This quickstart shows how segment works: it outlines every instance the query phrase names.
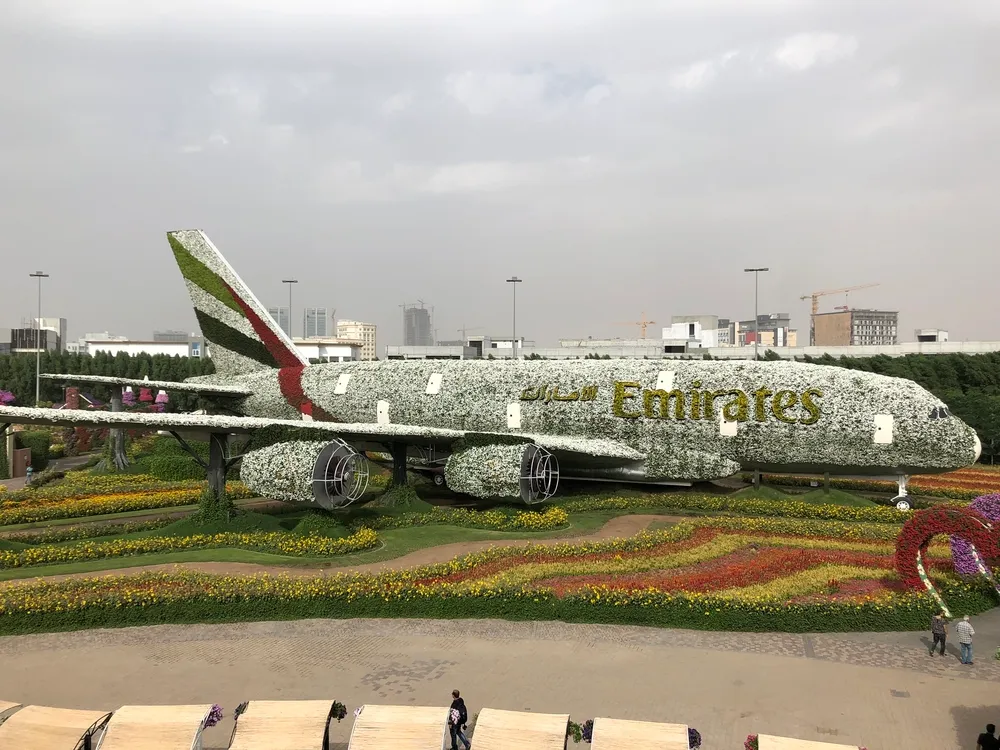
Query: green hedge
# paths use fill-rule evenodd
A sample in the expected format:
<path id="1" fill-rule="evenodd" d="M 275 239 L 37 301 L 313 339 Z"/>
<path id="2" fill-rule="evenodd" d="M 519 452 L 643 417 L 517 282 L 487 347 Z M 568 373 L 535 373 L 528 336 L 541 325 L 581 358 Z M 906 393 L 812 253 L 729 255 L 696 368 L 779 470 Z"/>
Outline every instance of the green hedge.
<path id="1" fill-rule="evenodd" d="M 559 621 L 575 623 L 621 624 L 717 631 L 750 632 L 857 632 L 924 630 L 937 607 L 930 597 L 915 597 L 906 604 L 890 606 L 882 602 L 855 604 L 834 602 L 785 606 L 732 604 L 705 611 L 704 607 L 692 606 L 689 599 L 680 596 L 670 605 L 647 607 L 594 603 L 582 598 L 557 598 L 551 595 L 526 592 L 522 595 L 466 596 L 388 600 L 378 596 L 356 598 L 351 601 L 323 597 L 289 600 L 258 596 L 218 601 L 205 598 L 159 603 L 154 607 L 88 607 L 80 610 L 35 614 L 23 613 L 0 615 L 0 635 L 142 625 L 286 620 L 308 618 L 344 619 L 361 618 L 495 619 L 518 621 Z M 996 595 L 985 584 L 970 592 L 953 591 L 941 586 L 943 595 L 954 610 L 976 615 L 997 605 Z"/>
<path id="2" fill-rule="evenodd" d="M 737 514 L 747 516 L 764 516 L 807 519 L 903 524 L 910 518 L 914 511 L 901 511 L 893 507 L 874 506 L 864 507 L 813 504 L 794 500 L 768 500 L 748 499 L 725 496 L 690 493 L 666 493 L 637 497 L 603 497 L 560 500 L 552 503 L 570 512 L 609 510 L 673 509 L 681 511 L 690 511 Z"/>
<path id="3" fill-rule="evenodd" d="M 23 431 L 16 433 L 19 448 L 28 448 L 31 452 L 31 466 L 35 474 L 45 469 L 49 462 L 49 449 L 51 437 L 47 431 L 35 430 L 37 431 Z"/>
<path id="4" fill-rule="evenodd" d="M 145 473 L 164 481 L 204 480 L 206 471 L 189 455 L 155 455 L 141 461 L 141 467 Z"/>

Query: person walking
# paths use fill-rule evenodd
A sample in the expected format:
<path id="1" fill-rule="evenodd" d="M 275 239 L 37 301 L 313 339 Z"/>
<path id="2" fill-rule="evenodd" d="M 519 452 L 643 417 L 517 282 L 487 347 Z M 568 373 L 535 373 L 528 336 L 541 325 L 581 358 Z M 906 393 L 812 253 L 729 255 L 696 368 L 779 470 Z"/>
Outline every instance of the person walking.
<path id="1" fill-rule="evenodd" d="M 985 731 L 978 736 L 976 750 L 996 750 L 1000 747 L 1000 743 L 994 734 L 996 729 L 995 725 L 988 724 Z"/>
<path id="2" fill-rule="evenodd" d="M 966 614 L 960 622 L 956 626 L 961 652 L 961 663 L 966 664 L 973 664 L 973 658 L 972 637 L 976 633 L 970 621 L 969 615 Z"/>
<path id="3" fill-rule="evenodd" d="M 449 728 L 451 739 L 451 750 L 458 750 L 458 740 L 461 740 L 467 750 L 471 747 L 471 743 L 465 735 L 463 730 L 467 729 L 468 716 L 464 700 L 460 696 L 460 691 L 456 689 L 452 691 L 453 700 L 451 704 L 449 719 Z"/>
<path id="4" fill-rule="evenodd" d="M 939 654 L 944 657 L 945 651 L 946 639 L 948 630 L 944 612 L 940 611 L 932 616 L 931 625 L 931 629 L 933 640 L 931 645 L 929 655 L 933 656 L 935 652 L 935 648 L 940 644 Z"/>

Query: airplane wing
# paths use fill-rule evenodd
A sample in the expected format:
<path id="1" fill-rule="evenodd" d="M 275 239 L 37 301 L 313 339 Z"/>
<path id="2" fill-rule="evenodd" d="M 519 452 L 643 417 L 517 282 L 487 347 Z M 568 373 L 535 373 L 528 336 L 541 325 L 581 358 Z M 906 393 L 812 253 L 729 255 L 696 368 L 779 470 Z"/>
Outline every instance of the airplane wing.
<path id="1" fill-rule="evenodd" d="M 598 457 L 626 461 L 642 459 L 645 455 L 617 441 L 534 434 L 486 433 L 413 425 L 362 423 L 347 423 L 210 415 L 102 411 L 62 409 L 58 410 L 8 406 L 0 408 L 0 426 L 7 424 L 30 424 L 81 427 L 144 429 L 199 433 L 212 432 L 247 435 L 269 427 L 279 426 L 302 430 L 304 434 L 326 434 L 351 439 L 385 443 L 398 442 L 421 445 L 448 445 L 464 437 L 472 436 L 509 441 L 513 438 L 534 443 L 556 453 Z"/>
<path id="2" fill-rule="evenodd" d="M 251 391 L 238 387 L 197 382 L 162 381 L 123 378 L 111 376 L 44 373 L 39 376 L 44 379 L 59 381 L 67 383 L 92 383 L 125 387 L 141 388 L 194 393 L 205 395 L 233 397 L 237 398 L 251 395 Z"/>

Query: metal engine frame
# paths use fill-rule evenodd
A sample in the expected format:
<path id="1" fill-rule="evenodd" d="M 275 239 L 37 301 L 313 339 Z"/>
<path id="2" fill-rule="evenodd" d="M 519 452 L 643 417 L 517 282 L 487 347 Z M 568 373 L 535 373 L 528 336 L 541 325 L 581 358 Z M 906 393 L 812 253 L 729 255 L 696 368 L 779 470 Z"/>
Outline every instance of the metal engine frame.
<path id="1" fill-rule="evenodd" d="M 521 466 L 520 491 L 522 501 L 529 505 L 539 503 L 553 496 L 558 489 L 559 479 L 559 466 L 558 459 L 549 451 L 535 444 L 529 444 L 522 457 Z"/>
<path id="2" fill-rule="evenodd" d="M 319 505 L 326 509 L 334 509 L 346 507 L 360 498 L 366 490 L 369 482 L 369 463 L 367 458 L 344 441 L 338 438 L 325 447 L 318 456 L 313 469 L 312 489 L 314 497 Z"/>

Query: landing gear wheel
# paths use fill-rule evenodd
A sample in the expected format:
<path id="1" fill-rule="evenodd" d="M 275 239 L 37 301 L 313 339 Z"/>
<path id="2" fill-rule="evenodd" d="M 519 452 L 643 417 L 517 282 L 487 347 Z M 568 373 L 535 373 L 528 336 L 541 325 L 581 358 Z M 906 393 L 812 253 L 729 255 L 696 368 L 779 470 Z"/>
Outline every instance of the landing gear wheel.
<path id="1" fill-rule="evenodd" d="M 436 473 L 432 475 L 432 481 L 435 486 L 440 487 L 446 487 L 446 479 L 443 473 Z"/>
<path id="2" fill-rule="evenodd" d="M 912 507 L 907 495 L 901 495 L 894 498 L 894 503 L 896 508 L 901 511 L 909 511 Z"/>

